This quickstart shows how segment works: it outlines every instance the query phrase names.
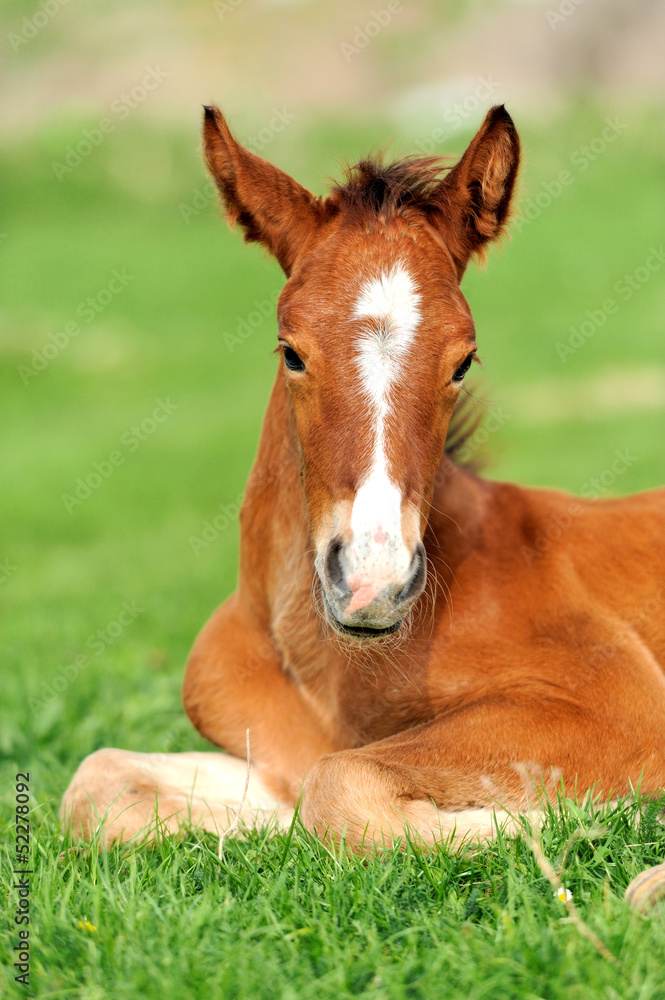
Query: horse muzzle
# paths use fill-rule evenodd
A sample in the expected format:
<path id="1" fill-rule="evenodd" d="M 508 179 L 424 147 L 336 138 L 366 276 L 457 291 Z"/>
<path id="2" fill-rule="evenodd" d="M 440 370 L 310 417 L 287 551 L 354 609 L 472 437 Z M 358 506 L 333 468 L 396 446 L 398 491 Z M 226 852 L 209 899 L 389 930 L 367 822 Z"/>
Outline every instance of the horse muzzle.
<path id="1" fill-rule="evenodd" d="M 385 559 L 354 566 L 354 551 L 348 552 L 341 539 L 335 538 L 329 543 L 325 557 L 317 567 L 322 585 L 323 601 L 327 619 L 332 627 L 341 634 L 358 638 L 379 638 L 397 631 L 425 587 L 427 570 L 425 548 L 419 541 L 404 570 L 397 567 L 387 551 Z"/>

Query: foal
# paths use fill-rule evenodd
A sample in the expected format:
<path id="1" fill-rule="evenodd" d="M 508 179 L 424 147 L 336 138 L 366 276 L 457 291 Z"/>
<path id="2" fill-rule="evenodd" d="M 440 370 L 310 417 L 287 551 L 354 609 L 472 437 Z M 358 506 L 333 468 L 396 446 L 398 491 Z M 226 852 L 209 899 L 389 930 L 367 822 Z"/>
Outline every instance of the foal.
<path id="1" fill-rule="evenodd" d="M 593 787 L 605 796 L 622 795 L 640 781 L 643 793 L 656 794 L 665 784 L 665 490 L 599 502 L 484 480 L 451 460 L 444 449 L 449 422 L 477 348 L 474 323 L 459 285 L 468 262 L 502 233 L 520 160 L 518 135 L 504 107 L 493 107 L 460 161 L 446 173 L 434 159 L 409 159 L 388 165 L 363 160 L 326 199 L 314 197 L 287 175 L 237 144 L 218 109 L 208 107 L 204 119 L 204 153 L 231 220 L 276 257 L 288 278 L 278 304 L 280 361 L 242 511 L 239 588 L 210 619 L 192 648 L 184 684 L 184 705 L 197 730 L 228 753 L 144 755 L 103 749 L 84 760 L 64 797 L 63 814 L 86 837 L 103 816 L 106 838 L 129 838 L 148 827 L 156 811 L 171 830 L 189 817 L 210 829 L 226 828 L 244 788 L 246 731 L 250 730 L 252 776 L 242 819 L 288 822 L 299 796 L 304 825 L 359 847 L 412 830 L 427 843 L 453 829 L 490 833 L 494 804 L 524 807 L 535 782 L 550 792 L 558 781 L 571 793 Z M 558 535 L 545 550 L 537 540 Z"/>

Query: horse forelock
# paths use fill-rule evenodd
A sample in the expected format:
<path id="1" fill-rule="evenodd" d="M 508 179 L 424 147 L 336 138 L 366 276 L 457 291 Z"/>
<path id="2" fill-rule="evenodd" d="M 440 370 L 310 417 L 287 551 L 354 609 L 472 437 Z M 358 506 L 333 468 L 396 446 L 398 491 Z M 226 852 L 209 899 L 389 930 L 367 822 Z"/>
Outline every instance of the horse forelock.
<path id="1" fill-rule="evenodd" d="M 453 164 L 443 157 L 410 156 L 386 164 L 381 156 L 363 159 L 355 165 L 347 167 L 344 182 L 333 186 L 328 202 L 331 207 L 366 219 L 373 216 L 394 216 L 408 209 L 415 209 L 425 214 L 438 212 L 441 206 L 439 189 L 444 176 Z"/>

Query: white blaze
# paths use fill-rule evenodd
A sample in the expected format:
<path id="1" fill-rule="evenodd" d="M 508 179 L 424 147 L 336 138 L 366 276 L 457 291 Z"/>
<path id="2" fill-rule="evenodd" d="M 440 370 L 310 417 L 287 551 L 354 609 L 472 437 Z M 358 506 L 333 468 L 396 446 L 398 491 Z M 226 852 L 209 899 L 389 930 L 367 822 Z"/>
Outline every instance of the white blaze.
<path id="1" fill-rule="evenodd" d="M 389 271 L 363 285 L 354 315 L 364 321 L 357 343 L 358 351 L 357 362 L 363 394 L 372 409 L 373 421 L 373 452 L 370 472 L 357 491 L 352 508 L 351 525 L 353 536 L 350 571 L 387 578 L 403 579 L 408 571 L 411 556 L 402 540 L 401 519 L 402 493 L 389 477 L 385 444 L 385 428 L 391 390 L 401 379 L 421 316 L 419 310 L 420 296 L 409 273 L 400 263 Z"/>

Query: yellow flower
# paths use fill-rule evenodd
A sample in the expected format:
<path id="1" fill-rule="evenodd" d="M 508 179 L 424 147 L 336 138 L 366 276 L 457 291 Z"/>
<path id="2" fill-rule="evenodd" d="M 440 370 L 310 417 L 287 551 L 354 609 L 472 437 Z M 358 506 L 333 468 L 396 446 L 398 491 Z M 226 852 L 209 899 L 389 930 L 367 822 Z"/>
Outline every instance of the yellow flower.
<path id="1" fill-rule="evenodd" d="M 77 925 L 82 929 L 86 929 L 91 933 L 97 931 L 97 927 L 89 922 L 88 920 L 83 921 L 79 920 Z"/>

